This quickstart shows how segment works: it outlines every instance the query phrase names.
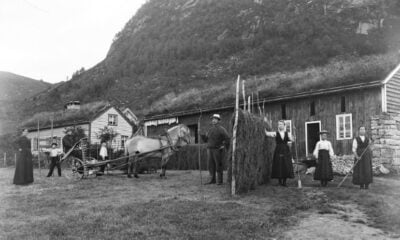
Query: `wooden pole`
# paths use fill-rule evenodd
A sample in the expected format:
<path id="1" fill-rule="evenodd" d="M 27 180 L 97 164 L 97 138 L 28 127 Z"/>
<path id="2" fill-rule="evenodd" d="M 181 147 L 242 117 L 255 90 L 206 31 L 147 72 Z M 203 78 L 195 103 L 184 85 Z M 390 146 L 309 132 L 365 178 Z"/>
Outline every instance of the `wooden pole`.
<path id="1" fill-rule="evenodd" d="M 240 75 L 238 75 L 237 83 L 236 88 L 236 94 L 235 113 L 235 117 L 233 129 L 232 142 L 232 168 L 231 193 L 232 195 L 236 195 L 236 162 L 235 164 L 236 158 L 236 145 L 237 137 L 236 139 L 238 121 L 239 109 L 239 97 L 240 79 Z"/>
<path id="2" fill-rule="evenodd" d="M 5 151 L 4 153 L 4 166 L 5 168 L 7 164 L 6 163 L 6 155 L 7 155 Z"/>
<path id="3" fill-rule="evenodd" d="M 201 123 L 202 111 L 203 110 L 199 109 L 200 111 L 200 115 L 198 121 L 198 129 L 197 133 L 198 143 L 197 141 L 198 147 L 198 162 L 199 166 L 200 182 L 200 191 L 202 196 L 202 200 L 204 200 L 204 197 L 202 189 L 203 187 L 202 171 L 201 162 L 201 150 L 200 135 Z"/>
<path id="4" fill-rule="evenodd" d="M 252 91 L 251 100 L 251 112 L 254 113 L 254 94 Z"/>
<path id="5" fill-rule="evenodd" d="M 51 121 L 51 140 L 50 144 L 52 144 L 54 139 L 53 138 L 53 122 L 54 116 L 52 116 Z"/>
<path id="6" fill-rule="evenodd" d="M 17 162 L 16 155 L 18 154 L 14 153 L 14 162 L 16 166 L 16 160 Z"/>
<path id="7" fill-rule="evenodd" d="M 246 111 L 246 102 L 245 87 L 245 80 L 243 80 L 242 83 L 242 94 L 244 105 L 243 104 L 244 109 L 242 110 Z"/>
<path id="8" fill-rule="evenodd" d="M 248 109 L 247 109 L 250 114 L 251 112 L 251 96 L 248 96 Z"/>
<path id="9" fill-rule="evenodd" d="M 260 116 L 264 115 L 262 113 L 262 111 L 260 106 L 259 93 L 260 92 L 257 92 L 257 105 L 259 112 Z"/>
<path id="10" fill-rule="evenodd" d="M 41 170 L 40 155 L 40 132 L 39 121 L 38 119 L 37 126 L 37 142 L 38 158 L 39 174 L 40 177 L 41 175 Z"/>

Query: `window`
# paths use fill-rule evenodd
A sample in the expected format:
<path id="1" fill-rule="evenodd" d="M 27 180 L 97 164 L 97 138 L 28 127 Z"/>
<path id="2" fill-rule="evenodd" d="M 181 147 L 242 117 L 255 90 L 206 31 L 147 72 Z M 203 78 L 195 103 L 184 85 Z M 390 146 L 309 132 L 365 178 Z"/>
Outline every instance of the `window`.
<path id="1" fill-rule="evenodd" d="M 313 100 L 310 104 L 310 116 L 314 116 L 315 114 L 315 103 Z"/>
<path id="2" fill-rule="evenodd" d="M 122 135 L 121 136 L 121 149 L 124 149 L 125 148 L 125 144 L 128 138 L 128 136 Z"/>
<path id="3" fill-rule="evenodd" d="M 114 114 L 108 114 L 108 125 L 111 126 L 117 126 L 118 115 Z"/>
<path id="4" fill-rule="evenodd" d="M 352 114 L 339 114 L 341 115 L 336 115 L 336 126 L 337 140 L 352 139 Z"/>
<path id="5" fill-rule="evenodd" d="M 284 119 L 285 121 L 286 117 L 286 104 L 282 104 L 281 107 L 281 109 L 282 119 Z"/>
<path id="6" fill-rule="evenodd" d="M 341 98 L 341 111 L 342 113 L 346 112 L 346 103 L 345 98 L 343 95 Z"/>

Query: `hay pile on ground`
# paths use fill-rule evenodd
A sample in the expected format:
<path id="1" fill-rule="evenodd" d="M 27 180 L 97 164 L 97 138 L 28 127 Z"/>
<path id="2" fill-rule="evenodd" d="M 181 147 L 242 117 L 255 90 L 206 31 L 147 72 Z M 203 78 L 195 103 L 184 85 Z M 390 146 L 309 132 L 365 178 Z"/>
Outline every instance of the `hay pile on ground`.
<path id="1" fill-rule="evenodd" d="M 263 118 L 249 113 L 240 109 L 237 130 L 237 138 L 235 162 L 236 168 L 234 174 L 236 177 L 236 193 L 245 193 L 259 185 L 269 182 L 274 144 L 273 139 L 268 139 L 265 135 L 264 130 L 272 128 L 268 124 L 264 122 Z M 232 145 L 229 152 L 229 165 L 228 180 L 232 181 Z"/>

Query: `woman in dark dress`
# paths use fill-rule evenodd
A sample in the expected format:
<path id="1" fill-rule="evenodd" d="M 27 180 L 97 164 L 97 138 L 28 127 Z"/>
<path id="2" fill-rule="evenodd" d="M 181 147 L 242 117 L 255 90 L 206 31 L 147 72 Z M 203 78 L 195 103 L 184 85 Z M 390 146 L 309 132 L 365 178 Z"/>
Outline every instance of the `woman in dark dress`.
<path id="1" fill-rule="evenodd" d="M 270 132 L 264 131 L 268 137 L 274 137 L 276 141 L 276 147 L 274 151 L 272 166 L 271 178 L 278 179 L 281 186 L 286 186 L 286 178 L 294 178 L 294 175 L 292 161 L 292 156 L 290 151 L 289 142 L 293 141 L 291 134 L 285 131 L 285 125 L 284 121 L 278 121 L 278 132 Z"/>
<path id="2" fill-rule="evenodd" d="M 18 150 L 15 173 L 13 181 L 13 184 L 20 185 L 25 185 L 33 182 L 34 181 L 33 176 L 33 166 L 31 150 L 31 144 L 30 140 L 26 137 L 28 133 L 27 130 L 24 130 L 21 137 L 18 138 L 15 143 L 18 149 Z"/>
<path id="3" fill-rule="evenodd" d="M 316 146 L 314 150 L 313 154 L 317 159 L 317 164 L 316 169 L 314 175 L 314 180 L 320 180 L 321 182 L 321 186 L 326 187 L 329 180 L 330 182 L 333 178 L 333 172 L 331 159 L 335 157 L 333 149 L 330 141 L 327 140 L 327 136 L 328 132 L 324 130 L 320 132 L 321 138 L 321 140 L 317 142 Z"/>
<path id="4" fill-rule="evenodd" d="M 366 136 L 366 130 L 364 126 L 359 127 L 359 136 L 353 140 L 353 151 L 355 158 L 354 163 L 355 165 L 353 171 L 353 178 L 352 182 L 356 185 L 360 185 L 360 189 L 369 189 L 369 184 L 373 182 L 372 165 L 372 152 L 370 146 L 371 140 Z"/>

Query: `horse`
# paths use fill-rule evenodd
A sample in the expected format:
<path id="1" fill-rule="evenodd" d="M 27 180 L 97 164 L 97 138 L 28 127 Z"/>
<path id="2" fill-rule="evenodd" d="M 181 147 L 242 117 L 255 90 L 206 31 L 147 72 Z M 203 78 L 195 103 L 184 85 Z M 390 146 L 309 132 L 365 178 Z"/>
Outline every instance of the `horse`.
<path id="1" fill-rule="evenodd" d="M 135 165 L 135 171 L 134 175 L 137 179 L 137 164 L 139 154 L 141 158 L 152 157 L 161 158 L 161 172 L 160 177 L 165 177 L 166 165 L 171 155 L 180 148 L 185 145 L 190 144 L 191 135 L 190 134 L 190 130 L 185 124 L 180 124 L 167 130 L 165 134 L 161 135 L 158 139 L 150 138 L 140 135 L 134 136 L 127 140 L 125 144 L 125 156 L 127 157 L 128 167 L 128 177 L 131 178 L 132 170 Z M 133 158 L 133 162 L 132 162 L 131 158 Z"/>

